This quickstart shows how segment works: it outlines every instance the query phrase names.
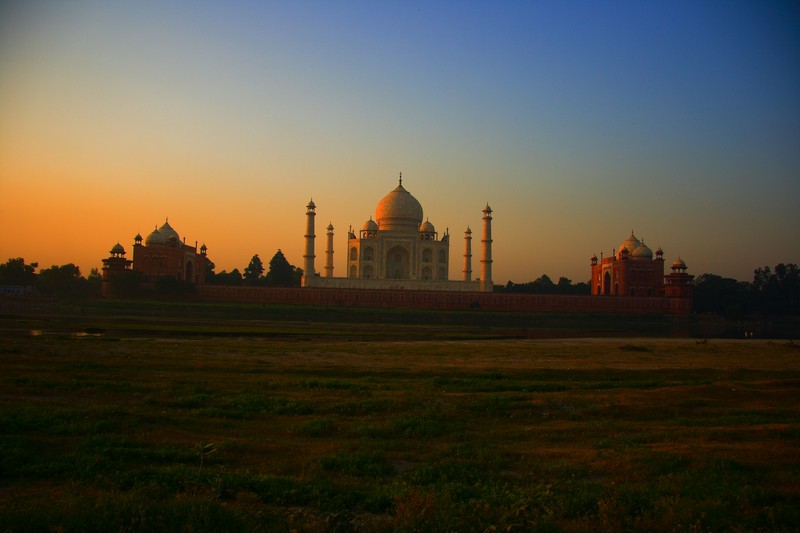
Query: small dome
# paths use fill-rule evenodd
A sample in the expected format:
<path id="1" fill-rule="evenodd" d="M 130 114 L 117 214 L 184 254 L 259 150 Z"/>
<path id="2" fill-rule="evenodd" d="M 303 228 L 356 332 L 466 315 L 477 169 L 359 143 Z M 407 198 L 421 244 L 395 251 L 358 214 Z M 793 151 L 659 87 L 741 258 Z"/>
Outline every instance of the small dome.
<path id="1" fill-rule="evenodd" d="M 122 245 L 118 242 L 111 248 L 110 253 L 113 254 L 125 254 L 125 251 Z"/>
<path id="2" fill-rule="evenodd" d="M 143 239 L 141 235 L 141 234 L 137 232 L 136 236 L 134 237 L 134 241 L 137 242 L 143 241 L 141 240 Z"/>
<path id="3" fill-rule="evenodd" d="M 149 246 L 150 245 L 166 244 L 166 240 L 164 236 L 157 230 L 159 229 L 154 229 L 147 237 L 145 240 L 145 244 Z"/>
<path id="4" fill-rule="evenodd" d="M 379 203 L 376 209 L 376 218 L 380 228 L 383 230 L 398 230 L 413 231 L 417 230 L 422 222 L 423 214 L 423 210 L 421 205 L 417 199 L 404 189 L 401 182 L 397 187 L 386 195 Z"/>
<path id="5" fill-rule="evenodd" d="M 169 240 L 173 238 L 177 241 L 181 241 L 178 233 L 169 225 L 168 220 L 157 230 L 164 236 L 164 243 L 169 242 Z"/>
<path id="6" fill-rule="evenodd" d="M 379 228 L 377 223 L 370 217 L 370 219 L 363 224 L 362 230 L 369 231 L 378 231 Z"/>
<path id="7" fill-rule="evenodd" d="M 626 248 L 628 251 L 630 253 L 634 251 L 639 247 L 641 243 L 635 236 L 632 231 L 630 236 L 622 243 L 618 249 L 618 254 L 621 254 L 623 248 Z"/>
<path id="8" fill-rule="evenodd" d="M 434 225 L 427 220 L 426 221 L 422 223 L 419 229 L 420 232 L 425 233 L 435 233 L 435 229 Z"/>
<path id="9" fill-rule="evenodd" d="M 686 269 L 686 265 L 684 261 L 680 258 L 678 258 L 678 259 L 674 261 L 672 265 L 672 269 Z"/>
<path id="10" fill-rule="evenodd" d="M 653 253 L 651 249 L 642 242 L 633 252 L 631 256 L 637 259 L 652 259 Z"/>

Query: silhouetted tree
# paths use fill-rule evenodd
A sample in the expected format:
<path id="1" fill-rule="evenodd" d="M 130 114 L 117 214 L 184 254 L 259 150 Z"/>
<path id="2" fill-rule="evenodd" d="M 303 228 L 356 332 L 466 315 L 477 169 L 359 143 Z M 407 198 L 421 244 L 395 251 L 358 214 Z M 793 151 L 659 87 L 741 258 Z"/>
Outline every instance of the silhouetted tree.
<path id="1" fill-rule="evenodd" d="M 140 296 L 142 292 L 142 285 L 144 277 L 142 273 L 134 270 L 125 270 L 116 274 L 109 279 L 109 290 L 112 296 L 120 298 L 130 298 Z"/>
<path id="2" fill-rule="evenodd" d="M 213 280 L 215 276 L 215 264 L 209 259 L 207 259 L 205 269 L 205 279 L 207 284 L 213 284 Z"/>
<path id="3" fill-rule="evenodd" d="M 299 278 L 295 272 L 296 269 L 288 262 L 280 249 L 278 250 L 270 261 L 269 266 L 269 270 L 267 276 L 267 284 L 278 286 L 299 286 Z"/>
<path id="4" fill-rule="evenodd" d="M 38 290 L 43 294 L 71 298 L 82 296 L 85 288 L 86 281 L 81 275 L 79 267 L 71 263 L 59 266 L 54 265 L 49 268 L 41 270 L 38 276 L 37 285 Z"/>
<path id="5" fill-rule="evenodd" d="M 35 271 L 39 263 L 26 264 L 23 258 L 13 258 L 8 260 L 5 264 L 0 265 L 0 284 L 7 285 L 34 286 L 36 282 L 36 275 Z"/>
<path id="6" fill-rule="evenodd" d="M 522 284 L 516 284 L 510 281 L 504 286 L 496 286 L 499 292 L 546 294 L 588 294 L 591 293 L 589 283 L 583 282 L 573 285 L 571 280 L 565 277 L 560 277 L 558 283 L 554 284 L 549 276 L 545 274 L 533 281 Z"/>
<path id="7" fill-rule="evenodd" d="M 191 282 L 179 280 L 175 277 L 170 275 L 164 275 L 155 280 L 155 289 L 157 294 L 163 296 L 180 296 L 193 293 L 195 290 L 195 285 Z"/>
<path id="8" fill-rule="evenodd" d="M 748 311 L 750 288 L 748 282 L 741 282 L 731 278 L 726 278 L 710 273 L 706 273 L 696 277 L 694 293 L 694 310 L 701 313 L 706 312 L 724 314 L 731 318 L 738 318 L 742 316 Z"/>
<path id="9" fill-rule="evenodd" d="M 243 283 L 243 279 L 241 274 L 238 269 L 233 269 L 230 273 L 224 270 L 217 274 L 214 274 L 209 280 L 207 277 L 207 283 L 216 285 L 237 286 L 241 286 Z"/>
<path id="10" fill-rule="evenodd" d="M 297 267 L 293 267 L 292 286 L 300 287 L 302 282 L 302 278 L 304 273 L 303 269 Z"/>
<path id="11" fill-rule="evenodd" d="M 248 266 L 245 268 L 243 276 L 244 284 L 247 285 L 252 286 L 260 284 L 261 278 L 264 271 L 264 267 L 262 262 L 257 253 L 252 258 Z"/>
<path id="12" fill-rule="evenodd" d="M 100 272 L 97 268 L 92 268 L 89 275 L 86 279 L 86 287 L 85 296 L 96 297 L 100 296 L 102 288 L 102 276 Z"/>
<path id="13" fill-rule="evenodd" d="M 752 285 L 754 304 L 760 312 L 767 314 L 800 314 L 800 271 L 797 265 L 780 263 L 774 267 L 774 272 L 767 266 L 755 270 Z"/>

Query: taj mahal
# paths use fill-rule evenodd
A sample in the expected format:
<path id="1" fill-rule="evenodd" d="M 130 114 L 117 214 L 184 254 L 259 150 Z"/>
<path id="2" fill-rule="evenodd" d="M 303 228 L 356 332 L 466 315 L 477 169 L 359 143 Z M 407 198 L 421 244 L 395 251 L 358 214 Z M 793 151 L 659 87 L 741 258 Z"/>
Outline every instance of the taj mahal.
<path id="1" fill-rule="evenodd" d="M 144 239 L 138 234 L 134 237 L 133 260 L 126 259 L 124 247 L 117 242 L 110 251 L 111 256 L 103 260 L 103 295 L 110 296 L 111 280 L 127 271 L 136 271 L 152 287 L 160 277 L 170 276 L 196 285 L 195 297 L 202 300 L 335 306 L 424 308 L 431 309 L 477 309 L 511 311 L 527 311 L 645 313 L 692 313 L 693 279 L 681 257 L 674 261 L 671 274 L 665 275 L 664 253 L 659 246 L 655 252 L 632 233 L 610 256 L 591 257 L 591 295 L 528 294 L 495 292 L 492 277 L 492 210 L 487 203 L 483 209 L 478 276 L 473 277 L 472 231 L 468 225 L 464 232 L 462 274 L 459 279 L 450 279 L 450 230 L 439 233 L 430 218 L 424 216 L 423 205 L 403 186 L 402 173 L 397 186 L 379 201 L 372 216 L 357 231 L 351 226 L 347 233 L 346 268 L 343 276 L 334 277 L 334 227 L 329 222 L 325 234 L 324 265 L 317 271 L 315 221 L 318 209 L 312 199 L 306 206 L 302 288 L 207 285 L 205 276 L 209 263 L 206 246 L 188 245 L 166 221 Z"/>
<path id="2" fill-rule="evenodd" d="M 483 292 L 493 291 L 492 277 L 491 234 L 492 209 L 487 204 L 483 210 L 483 229 L 481 243 L 480 276 L 474 280 L 472 276 L 471 228 L 467 227 L 464 234 L 463 275 L 461 280 L 449 280 L 450 250 L 449 230 L 440 235 L 428 218 L 423 221 L 423 208 L 419 201 L 403 187 L 401 173 L 398 186 L 382 198 L 375 209 L 375 217 L 366 221 L 357 234 L 351 227 L 348 233 L 347 268 L 346 277 L 333 277 L 334 229 L 331 223 L 327 227 L 324 272 L 317 276 L 315 261 L 315 226 L 316 206 L 312 199 L 307 206 L 304 263 L 303 287 L 354 289 L 384 289 L 407 290 Z"/>

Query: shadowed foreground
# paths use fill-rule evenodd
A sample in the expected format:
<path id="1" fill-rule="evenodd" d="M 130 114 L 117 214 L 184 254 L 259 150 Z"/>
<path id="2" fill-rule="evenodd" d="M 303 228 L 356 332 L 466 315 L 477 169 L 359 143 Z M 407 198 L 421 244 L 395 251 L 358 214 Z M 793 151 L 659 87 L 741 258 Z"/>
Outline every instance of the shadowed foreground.
<path id="1" fill-rule="evenodd" d="M 364 340 L 362 335 L 286 336 L 275 333 L 237 337 L 42 334 L 34 337 L 22 331 L 0 336 L 0 531 L 172 530 L 429 531 L 542 530 L 795 530 L 800 518 L 800 346 L 787 341 L 712 341 L 641 339 L 503 340 Z"/>

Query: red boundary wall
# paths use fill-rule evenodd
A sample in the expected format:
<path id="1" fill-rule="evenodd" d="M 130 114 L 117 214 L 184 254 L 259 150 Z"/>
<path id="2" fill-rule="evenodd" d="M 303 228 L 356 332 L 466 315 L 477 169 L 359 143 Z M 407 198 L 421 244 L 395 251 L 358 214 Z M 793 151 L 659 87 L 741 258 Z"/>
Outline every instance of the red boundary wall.
<path id="1" fill-rule="evenodd" d="M 392 290 L 312 288 L 286 288 L 201 285 L 197 287 L 197 300 L 250 303 L 357 307 L 436 309 L 458 310 L 473 309 L 504 311 L 526 311 L 600 313 L 658 313 L 687 314 L 692 312 L 692 298 L 596 296 L 582 295 L 554 295 L 507 293 L 412 291 Z"/>

